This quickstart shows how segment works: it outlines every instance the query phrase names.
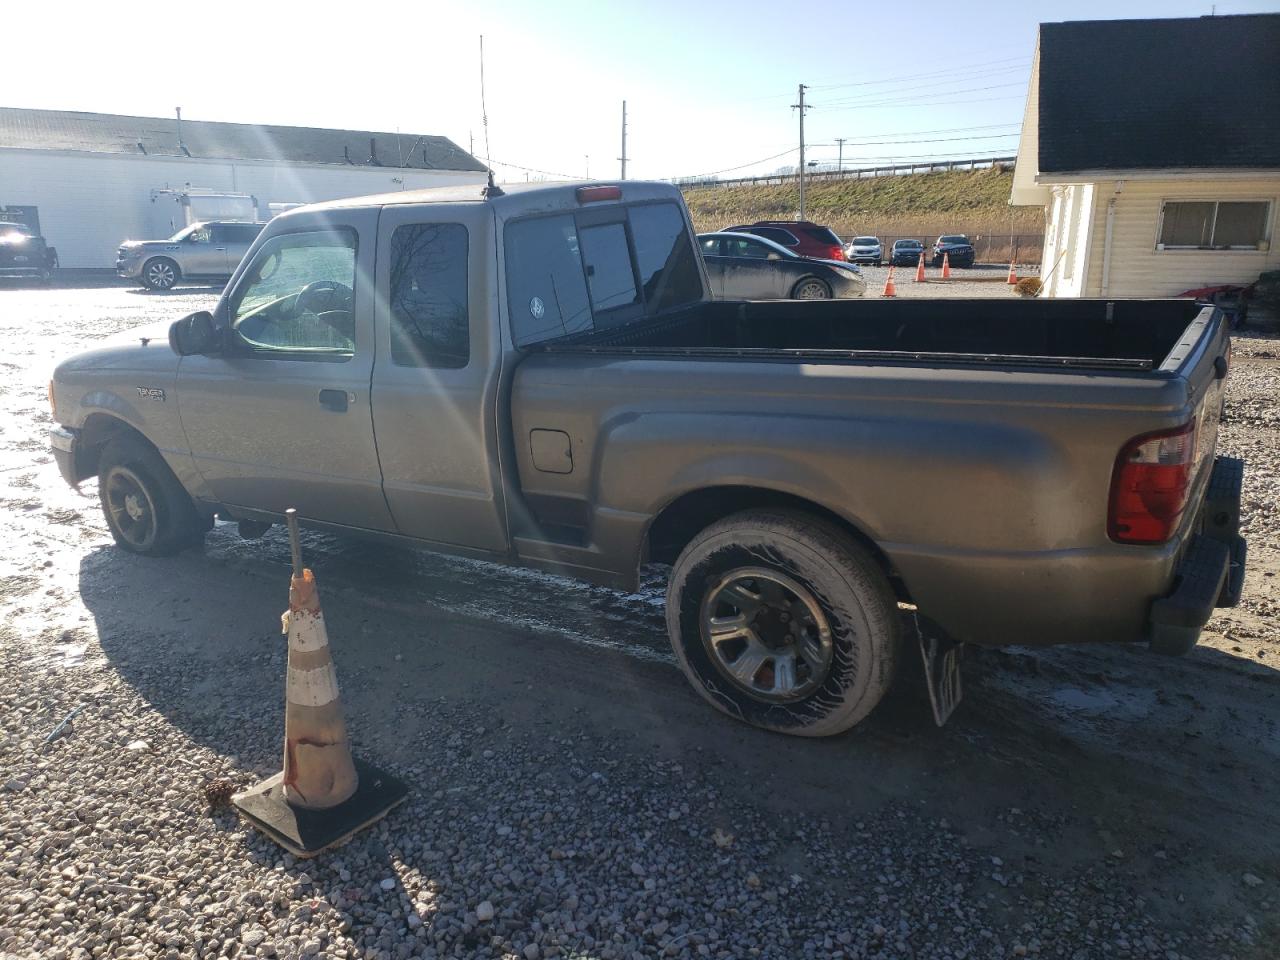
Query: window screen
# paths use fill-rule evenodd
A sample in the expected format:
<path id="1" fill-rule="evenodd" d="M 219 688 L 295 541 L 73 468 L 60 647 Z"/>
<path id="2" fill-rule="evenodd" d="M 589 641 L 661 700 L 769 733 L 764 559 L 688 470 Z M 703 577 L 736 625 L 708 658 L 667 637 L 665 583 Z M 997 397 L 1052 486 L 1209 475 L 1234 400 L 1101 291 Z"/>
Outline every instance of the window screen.
<path id="1" fill-rule="evenodd" d="M 462 224 L 405 224 L 395 229 L 391 239 L 389 306 L 392 362 L 398 366 L 464 368 L 469 360 L 468 259 L 468 233 Z"/>
<path id="2" fill-rule="evenodd" d="M 1267 238 L 1267 225 L 1271 204 L 1267 201 L 1167 201 L 1163 205 L 1163 216 L 1159 242 L 1166 247 L 1174 248 L 1257 249 Z"/>

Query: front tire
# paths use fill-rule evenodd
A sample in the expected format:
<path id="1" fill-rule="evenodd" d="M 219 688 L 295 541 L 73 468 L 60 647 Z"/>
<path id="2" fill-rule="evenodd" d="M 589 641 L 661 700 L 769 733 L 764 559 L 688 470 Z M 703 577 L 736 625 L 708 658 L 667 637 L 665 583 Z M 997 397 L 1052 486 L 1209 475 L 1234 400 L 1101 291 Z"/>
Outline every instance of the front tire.
<path id="1" fill-rule="evenodd" d="M 669 583 L 666 606 L 669 635 L 679 664 L 696 691 L 716 709 L 758 727 L 792 735 L 816 737 L 843 733 L 867 716 L 885 694 L 891 682 L 901 641 L 901 627 L 894 595 L 885 576 L 869 553 L 840 528 L 800 512 L 763 510 L 743 512 L 721 520 L 698 534 L 677 559 Z"/>
<path id="2" fill-rule="evenodd" d="M 167 291 L 176 285 L 181 276 L 181 272 L 176 262 L 166 257 L 157 257 L 145 262 L 141 274 L 141 279 L 144 285 L 152 290 Z"/>
<path id="3" fill-rule="evenodd" d="M 102 452 L 99 462 L 99 497 L 108 527 L 117 545 L 128 551 L 146 556 L 167 556 L 196 544 L 209 525 L 202 522 L 191 499 L 157 451 L 139 437 L 124 435 L 110 440 Z"/>
<path id="4" fill-rule="evenodd" d="M 824 300 L 833 298 L 830 287 L 822 280 L 815 278 L 806 278 L 797 283 L 792 292 L 792 299 L 803 300 Z"/>

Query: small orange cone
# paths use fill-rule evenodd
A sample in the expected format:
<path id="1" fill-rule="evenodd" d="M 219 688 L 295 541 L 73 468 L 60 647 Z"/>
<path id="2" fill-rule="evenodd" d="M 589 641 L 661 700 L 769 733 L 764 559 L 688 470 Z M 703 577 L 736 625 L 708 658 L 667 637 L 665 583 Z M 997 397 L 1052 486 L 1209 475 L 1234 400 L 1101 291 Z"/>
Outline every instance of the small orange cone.
<path id="1" fill-rule="evenodd" d="M 307 858 L 338 844 L 380 818 L 407 796 L 406 785 L 370 764 L 352 757 L 334 668 L 314 575 L 303 567 L 296 511 L 286 510 L 293 562 L 288 611 L 281 619 L 288 642 L 283 771 L 230 798 L 242 815 L 254 826 L 298 857 Z"/>
<path id="2" fill-rule="evenodd" d="M 896 288 L 894 280 L 894 275 L 895 267 L 891 266 L 881 295 L 882 297 L 891 298 L 896 296 Z"/>
<path id="3" fill-rule="evenodd" d="M 1016 285 L 1018 281 L 1015 266 L 1016 261 L 1011 261 L 1007 281 L 1007 285 Z"/>
<path id="4" fill-rule="evenodd" d="M 950 278 L 949 253 L 944 252 L 942 267 L 941 278 L 945 280 Z"/>
<path id="5" fill-rule="evenodd" d="M 921 252 L 915 277 L 915 282 L 925 282 L 925 264 L 924 253 Z"/>

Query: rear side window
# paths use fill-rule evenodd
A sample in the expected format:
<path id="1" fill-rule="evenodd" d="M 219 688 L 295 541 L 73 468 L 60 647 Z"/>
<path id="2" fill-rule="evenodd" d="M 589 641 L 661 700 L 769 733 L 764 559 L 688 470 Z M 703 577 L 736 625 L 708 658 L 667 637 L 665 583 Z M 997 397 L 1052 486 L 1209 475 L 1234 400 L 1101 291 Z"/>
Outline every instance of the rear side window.
<path id="1" fill-rule="evenodd" d="M 519 346 L 592 329 L 592 317 L 574 217 L 569 214 L 516 221 L 506 226 L 505 237 L 509 305 L 514 341 Z"/>
<path id="2" fill-rule="evenodd" d="M 396 228 L 391 239 L 389 306 L 392 362 L 398 366 L 452 368 L 464 368 L 469 360 L 468 259 L 468 234 L 464 225 L 453 223 L 438 224 L 408 224 Z"/>
<path id="3" fill-rule="evenodd" d="M 839 238 L 830 228 L 820 227 L 801 228 L 812 238 L 820 242 L 835 245 L 842 244 Z M 874 238 L 865 238 L 868 242 L 875 243 Z"/>
<path id="4" fill-rule="evenodd" d="M 761 227 L 759 228 L 752 228 L 750 232 L 786 246 L 796 246 L 799 242 L 798 238 L 788 231 L 780 228 Z"/>

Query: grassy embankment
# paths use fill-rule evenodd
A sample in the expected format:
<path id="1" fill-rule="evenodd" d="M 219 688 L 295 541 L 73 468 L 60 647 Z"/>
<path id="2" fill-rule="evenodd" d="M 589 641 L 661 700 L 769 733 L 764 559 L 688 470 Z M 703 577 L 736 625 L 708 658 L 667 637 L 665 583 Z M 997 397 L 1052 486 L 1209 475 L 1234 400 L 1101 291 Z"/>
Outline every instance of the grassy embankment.
<path id="1" fill-rule="evenodd" d="M 1019 259 L 1028 262 L 1037 261 L 1043 233 L 1043 208 L 1008 206 L 1013 173 L 987 169 L 877 178 L 813 181 L 806 186 L 806 218 L 828 225 L 844 238 L 862 234 L 878 235 L 887 244 L 902 236 L 930 240 L 943 233 L 965 233 L 976 241 L 980 259 L 1006 259 L 1012 251 L 1011 237 L 1018 236 Z M 785 184 L 686 188 L 685 197 L 698 231 L 710 231 L 737 223 L 766 219 L 795 219 L 798 209 L 798 187 L 794 180 Z"/>

